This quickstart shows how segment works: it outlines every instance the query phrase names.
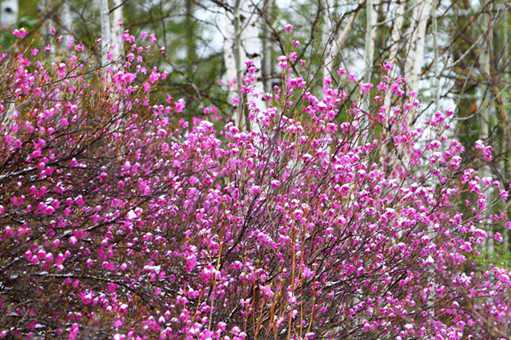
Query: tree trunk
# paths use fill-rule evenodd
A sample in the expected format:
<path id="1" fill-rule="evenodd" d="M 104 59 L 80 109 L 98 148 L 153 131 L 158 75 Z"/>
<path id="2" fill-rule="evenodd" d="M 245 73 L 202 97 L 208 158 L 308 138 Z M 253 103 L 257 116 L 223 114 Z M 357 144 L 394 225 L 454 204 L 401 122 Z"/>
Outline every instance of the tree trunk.
<path id="1" fill-rule="evenodd" d="M 346 21 L 342 29 L 338 29 L 338 31 L 333 40 L 332 44 L 332 48 L 328 49 L 325 61 L 325 66 L 328 70 L 332 71 L 337 65 L 337 60 L 336 60 L 341 53 L 341 51 L 344 47 L 348 37 L 348 34 L 351 32 L 353 24 L 357 16 L 358 12 L 350 14 L 346 19 Z M 336 21 L 329 26 L 333 27 L 337 27 L 339 25 Z"/>
<path id="2" fill-rule="evenodd" d="M 264 93 L 264 89 L 261 74 L 262 39 L 260 37 L 260 32 L 257 22 L 257 13 L 251 2 L 239 0 L 235 0 L 233 7 L 233 12 L 232 17 L 226 12 L 224 32 L 225 37 L 224 44 L 224 59 L 227 71 L 226 76 L 227 82 L 232 82 L 235 78 L 236 84 L 236 93 L 239 99 L 237 111 L 233 118 L 237 126 L 242 129 L 251 129 L 248 118 L 249 110 L 255 112 L 256 107 L 261 108 L 262 104 L 260 98 L 247 104 L 245 96 L 242 93 L 241 88 L 245 66 L 245 62 L 249 59 L 253 61 L 255 66 L 258 70 L 256 76 L 258 80 L 255 85 L 255 95 L 260 95 Z M 250 98 L 255 98 L 253 94 Z"/>
<path id="3" fill-rule="evenodd" d="M 195 33 L 194 14 L 194 10 L 195 0 L 186 0 L 185 6 L 186 6 L 185 20 L 185 24 L 186 32 L 185 31 L 186 39 L 186 54 L 187 62 L 186 60 L 187 74 L 188 78 L 192 80 L 194 73 L 194 65 L 196 61 L 196 54 Z"/>
<path id="4" fill-rule="evenodd" d="M 98 0 L 98 6 L 100 14 L 101 38 L 101 62 L 102 66 L 107 65 L 108 61 L 108 55 L 110 51 L 111 45 L 111 29 L 109 13 L 109 9 L 108 0 Z"/>
<path id="5" fill-rule="evenodd" d="M 482 26 L 487 29 L 487 38 L 483 47 L 482 52 L 479 56 L 480 67 L 485 75 L 491 75 L 491 65 L 490 67 L 492 46 L 493 30 L 492 18 L 488 15 L 484 15 L 483 18 L 484 21 Z M 482 103 L 481 101 L 480 137 L 484 140 L 489 139 L 490 129 L 490 115 L 494 110 L 493 100 L 487 96 L 483 96 L 481 92 Z M 489 236 L 486 242 L 486 249 L 489 256 L 493 256 L 495 252 L 493 238 L 493 231 L 490 226 L 489 232 Z M 490 169 L 484 165 L 480 171 L 482 177 L 486 177 L 490 175 Z M 487 199 L 490 199 L 492 193 L 487 193 Z M 491 88 L 487 89 L 488 93 L 492 93 Z M 483 88 L 479 90 L 482 92 Z"/>
<path id="6" fill-rule="evenodd" d="M 470 156 L 474 143 L 480 138 L 480 124 L 478 112 L 477 94 L 476 91 L 478 84 L 474 75 L 474 62 L 478 59 L 472 49 L 467 55 L 467 52 L 473 43 L 473 39 L 468 17 L 464 15 L 458 15 L 455 19 L 453 30 L 454 33 L 460 37 L 451 44 L 451 52 L 454 60 L 459 61 L 453 70 L 456 74 L 456 78 L 454 86 L 458 98 L 457 107 L 458 114 L 457 129 L 457 133 L 458 137 L 464 146 L 466 151 L 466 156 Z M 457 3 L 456 9 L 465 12 L 470 8 L 470 0 L 464 0 Z"/>
<path id="7" fill-rule="evenodd" d="M 375 2 L 374 0 L 366 0 L 366 26 L 365 45 L 365 49 L 364 53 L 365 57 L 365 82 L 371 82 L 374 59 L 375 35 L 376 29 L 375 29 L 377 18 L 376 12 L 374 8 Z"/>
<path id="8" fill-rule="evenodd" d="M 393 64 L 395 64 L 397 60 L 398 53 L 402 44 L 402 31 L 404 20 L 404 15 L 406 4 L 405 0 L 397 0 L 395 4 L 395 8 L 393 25 L 391 33 L 390 42 L 390 49 L 388 61 Z M 392 92 L 388 91 L 385 97 L 384 106 L 390 109 L 391 101 L 391 93 Z M 397 66 L 394 71 L 393 76 L 395 76 L 397 72 Z"/>
<path id="9" fill-rule="evenodd" d="M 65 1 L 62 3 L 61 16 L 61 21 L 64 33 L 63 35 L 64 37 L 64 44 L 65 48 L 69 48 L 68 47 L 73 41 L 73 20 L 70 5 L 70 1 Z"/>
<path id="10" fill-rule="evenodd" d="M 418 88 L 418 79 L 420 75 L 424 57 L 425 40 L 427 24 L 430 15 L 432 4 L 432 0 L 422 0 L 415 4 L 412 17 L 412 22 L 410 26 L 409 35 L 410 43 L 407 57 L 405 65 L 405 72 L 410 88 L 416 91 Z"/>
<path id="11" fill-rule="evenodd" d="M 38 6 L 38 10 L 42 13 L 45 20 L 42 24 L 42 33 L 44 38 L 44 42 L 45 46 L 50 46 L 49 60 L 52 62 L 55 60 L 55 55 L 56 53 L 55 48 L 55 44 L 51 40 L 50 28 L 52 24 L 53 13 L 49 12 L 53 10 L 50 7 L 49 0 L 41 0 Z"/>
<path id="12" fill-rule="evenodd" d="M 17 23 L 19 14 L 19 4 L 18 0 L 3 0 L 0 4 L 0 27 L 3 29 L 7 29 L 13 26 Z"/>
<path id="13" fill-rule="evenodd" d="M 123 56 L 124 50 L 124 46 L 122 37 L 123 31 L 123 0 L 113 0 L 112 23 L 112 56 L 113 60 L 117 63 L 121 61 Z"/>
<path id="14" fill-rule="evenodd" d="M 373 70 L 376 35 L 377 12 L 375 10 L 375 0 L 366 0 L 366 24 L 365 45 L 365 49 L 364 53 L 365 57 L 365 76 L 364 78 L 365 82 L 371 82 Z M 370 96 L 366 95 L 362 104 L 362 109 L 368 111 L 369 109 Z"/>
<path id="15" fill-rule="evenodd" d="M 234 0 L 232 8 L 232 15 L 226 10 L 224 14 L 223 23 L 224 45 L 223 49 L 224 57 L 224 61 L 226 69 L 224 79 L 230 91 L 235 86 L 235 95 L 238 100 L 238 107 L 233 115 L 233 119 L 237 127 L 241 127 L 243 116 L 243 107 L 241 91 L 241 45 L 240 41 L 241 37 L 240 30 L 241 30 L 240 17 L 240 0 Z M 230 95 L 232 98 L 232 93 Z"/>
<path id="16" fill-rule="evenodd" d="M 266 16 L 266 20 L 262 20 L 262 63 L 261 72 L 264 90 L 267 93 L 271 92 L 272 62 L 273 54 L 270 30 L 268 26 L 273 23 L 272 16 L 273 0 L 264 0 L 263 7 L 263 15 Z"/>

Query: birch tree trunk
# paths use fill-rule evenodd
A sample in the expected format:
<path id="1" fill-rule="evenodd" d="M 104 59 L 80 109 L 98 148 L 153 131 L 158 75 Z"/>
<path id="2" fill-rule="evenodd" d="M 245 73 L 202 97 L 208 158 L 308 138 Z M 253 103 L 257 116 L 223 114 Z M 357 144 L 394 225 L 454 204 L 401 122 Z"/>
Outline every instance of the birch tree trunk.
<path id="1" fill-rule="evenodd" d="M 61 17 L 61 22 L 63 27 L 64 35 L 63 33 L 64 39 L 64 46 L 67 48 L 73 41 L 73 19 L 71 11 L 70 2 L 69 0 L 62 2 Z"/>
<path id="2" fill-rule="evenodd" d="M 194 74 L 194 65 L 196 61 L 196 56 L 195 33 L 195 26 L 193 20 L 195 0 L 186 0 L 185 24 L 186 33 L 185 31 L 186 41 L 187 74 L 188 78 L 192 79 Z"/>
<path id="3" fill-rule="evenodd" d="M 237 110 L 234 114 L 233 119 L 237 127 L 241 127 L 241 123 L 243 116 L 243 107 L 241 91 L 241 57 L 240 52 L 241 48 L 240 39 L 240 0 L 234 0 L 232 8 L 232 16 L 226 9 L 224 14 L 223 21 L 224 47 L 223 45 L 224 60 L 226 71 L 224 78 L 224 80 L 230 90 L 234 85 L 236 89 L 235 93 L 239 101 Z"/>
<path id="4" fill-rule="evenodd" d="M 248 119 L 248 111 L 255 112 L 262 107 L 262 102 L 260 98 L 250 103 L 246 103 L 241 88 L 245 63 L 248 59 L 252 60 L 257 70 L 256 76 L 258 80 L 255 85 L 255 94 L 260 95 L 264 92 L 264 88 L 261 74 L 262 62 L 262 41 L 260 37 L 260 30 L 257 24 L 257 13 L 251 2 L 242 0 L 235 0 L 233 7 L 233 13 L 231 17 L 226 11 L 224 26 L 224 59 L 226 67 L 226 73 L 225 78 L 227 82 L 231 82 L 235 79 L 236 90 L 239 102 L 237 111 L 233 118 L 237 126 L 242 129 L 251 129 Z M 257 125 L 253 127 L 257 130 Z"/>
<path id="5" fill-rule="evenodd" d="M 123 54 L 124 50 L 124 46 L 122 37 L 123 31 L 123 0 L 113 0 L 112 22 L 112 28 L 111 26 L 112 34 L 111 40 L 112 46 L 112 56 L 113 60 L 117 63 L 121 61 Z"/>
<path id="6" fill-rule="evenodd" d="M 397 0 L 395 4 L 394 21 L 391 34 L 390 45 L 390 52 L 388 62 L 395 63 L 399 49 L 401 45 L 402 33 L 402 29 L 404 21 L 404 16 L 406 4 L 405 0 Z"/>
<path id="7" fill-rule="evenodd" d="M 19 12 L 19 0 L 3 0 L 0 4 L 0 28 L 6 29 L 16 24 L 18 20 Z"/>
<path id="8" fill-rule="evenodd" d="M 53 9 L 50 8 L 49 0 L 41 0 L 38 5 L 38 9 L 42 14 L 42 16 L 47 19 L 42 23 L 42 34 L 44 38 L 44 42 L 45 46 L 50 46 L 49 61 L 52 62 L 55 60 L 55 55 L 56 53 L 55 48 L 55 44 L 51 43 L 51 38 L 50 29 L 52 25 L 53 20 L 52 19 L 53 15 L 49 12 Z"/>
<path id="9" fill-rule="evenodd" d="M 331 23 L 329 26 L 333 28 L 337 26 L 337 32 L 333 38 L 332 47 L 328 49 L 326 54 L 325 61 L 325 66 L 330 73 L 337 64 L 337 60 L 336 60 L 341 53 L 341 51 L 344 47 L 348 37 L 348 35 L 351 31 L 354 22 L 357 16 L 358 12 L 354 12 L 347 17 L 342 29 L 339 29 L 339 24 L 336 22 Z M 329 74 L 326 71 L 325 74 Z"/>
<path id="10" fill-rule="evenodd" d="M 271 20 L 272 16 L 273 0 L 264 0 L 263 7 L 263 15 L 266 16 L 265 20 L 262 20 L 262 43 L 262 58 L 261 73 L 264 90 L 267 93 L 271 92 L 272 62 L 272 47 L 270 30 L 268 26 L 272 24 L 273 20 Z"/>
<path id="11" fill-rule="evenodd" d="M 440 109 L 440 79 L 441 73 L 439 60 L 440 54 L 439 56 L 438 41 L 438 19 L 436 10 L 441 0 L 437 0 L 432 10 L 432 14 L 433 38 L 433 50 L 434 55 L 433 66 L 435 75 L 434 86 L 434 104 L 435 102 L 434 110 L 437 111 Z"/>
<path id="12" fill-rule="evenodd" d="M 366 26 L 365 45 L 365 49 L 364 53 L 365 57 L 365 82 L 371 82 L 372 78 L 373 67 L 374 59 L 374 54 L 376 35 L 376 31 L 377 15 L 374 7 L 376 2 L 373 0 L 366 0 Z M 364 111 L 369 109 L 369 96 L 367 95 L 364 100 L 363 107 Z"/>
<path id="13" fill-rule="evenodd" d="M 374 58 L 375 35 L 374 31 L 374 27 L 376 23 L 376 14 L 374 8 L 374 0 L 366 0 L 366 24 L 365 47 L 365 65 L 366 69 L 365 80 L 370 83 L 372 76 L 372 70 Z"/>
<path id="14" fill-rule="evenodd" d="M 255 75 L 256 79 L 254 86 L 255 93 L 251 97 L 251 101 L 247 102 L 248 115 L 255 116 L 257 116 L 259 111 L 264 108 L 264 103 L 262 99 L 264 92 L 264 83 L 262 75 L 262 69 L 263 65 L 262 60 L 263 53 L 262 38 L 262 29 L 260 23 L 261 18 L 256 8 L 257 2 L 243 0 L 241 10 L 242 20 L 241 35 L 240 39 L 241 47 L 242 72 L 244 72 L 245 66 L 245 61 L 249 59 L 253 62 L 257 71 Z M 258 132 L 259 128 L 258 124 L 252 120 L 246 119 L 245 125 L 247 129 Z"/>
<path id="15" fill-rule="evenodd" d="M 416 3 L 413 11 L 412 20 L 408 36 L 409 36 L 410 42 L 408 53 L 405 64 L 405 74 L 408 80 L 408 83 L 411 88 L 416 91 L 418 84 L 418 80 L 423 62 L 424 56 L 425 40 L 427 24 L 431 12 L 432 4 L 432 0 L 421 0 Z"/>
<path id="16" fill-rule="evenodd" d="M 484 48 L 479 58 L 483 72 L 487 75 L 491 75 L 491 69 L 490 62 L 492 46 L 493 31 L 492 18 L 485 15 L 483 25 L 488 28 L 487 37 Z M 493 110 L 493 101 L 486 96 L 481 104 L 480 136 L 484 141 L 489 137 L 490 131 L 489 121 L 490 119 L 490 114 Z M 495 252 L 493 238 L 493 231 L 490 225 L 488 232 L 489 232 L 489 236 L 486 241 L 487 251 L 489 256 L 493 256 Z M 490 175 L 490 169 L 486 165 L 481 170 L 481 176 L 486 177 Z M 486 194 L 491 196 L 491 193 Z M 491 88 L 489 92 L 491 94 Z"/>
<path id="17" fill-rule="evenodd" d="M 321 26 L 321 41 L 319 45 L 320 52 L 324 52 L 324 58 L 322 68 L 322 72 L 323 78 L 329 76 L 333 60 L 333 47 L 332 47 L 334 27 L 335 27 L 337 17 L 334 9 L 335 5 L 332 0 L 321 0 L 321 9 L 318 9 L 322 11 L 323 22 Z"/>
<path id="18" fill-rule="evenodd" d="M 8 29 L 16 24 L 18 20 L 19 12 L 19 5 L 18 0 L 5 0 L 0 3 L 0 27 L 3 29 Z M 7 114 L 6 114 L 4 119 L 10 122 L 12 118 L 16 115 L 16 107 L 13 101 L 9 106 L 7 110 Z"/>
<path id="19" fill-rule="evenodd" d="M 406 2 L 403 0 L 397 0 L 393 5 L 395 9 L 393 13 L 394 17 L 390 40 L 390 50 L 389 55 L 388 62 L 395 64 L 397 60 L 397 56 L 400 49 L 402 45 L 401 41 L 403 32 L 402 32 L 404 20 L 404 15 L 406 6 Z M 386 108 L 390 109 L 391 103 L 391 93 L 389 90 L 385 96 L 384 104 Z M 394 68 L 394 73 L 391 75 L 395 76 L 397 71 L 395 66 Z"/>
<path id="20" fill-rule="evenodd" d="M 111 46 L 111 28 L 109 14 L 109 9 L 108 0 L 98 0 L 98 6 L 100 15 L 101 37 L 101 63 L 104 67 L 108 62 L 108 56 Z"/>

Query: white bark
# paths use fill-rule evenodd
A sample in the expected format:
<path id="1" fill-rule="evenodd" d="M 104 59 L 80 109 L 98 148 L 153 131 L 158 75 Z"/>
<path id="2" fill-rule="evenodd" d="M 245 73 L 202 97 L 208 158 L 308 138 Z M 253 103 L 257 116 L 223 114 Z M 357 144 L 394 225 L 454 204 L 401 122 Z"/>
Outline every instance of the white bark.
<path id="1" fill-rule="evenodd" d="M 354 22 L 357 16 L 358 12 L 350 14 L 346 19 L 345 17 L 342 27 L 342 29 L 338 28 L 337 34 L 333 37 L 332 41 L 325 40 L 329 46 L 327 47 L 325 55 L 324 75 L 329 74 L 334 66 L 337 58 L 340 54 L 342 49 L 343 49 Z M 329 33 L 327 36 L 328 37 L 337 26 L 336 17 L 331 15 L 328 15 L 326 28 Z"/>
<path id="2" fill-rule="evenodd" d="M 487 28 L 487 37 L 483 45 L 482 52 L 479 57 L 480 64 L 485 75 L 491 75 L 490 61 L 493 47 L 492 44 L 494 30 L 493 27 L 492 17 L 488 15 L 482 16 L 483 26 Z M 490 129 L 489 122 L 491 113 L 495 112 L 495 107 L 492 100 L 488 96 L 484 96 L 484 100 L 481 104 L 480 133 L 481 140 L 486 140 L 490 135 Z M 486 247 L 487 255 L 491 257 L 495 256 L 494 231 L 491 223 L 488 227 L 488 237 L 486 241 Z M 491 176 L 491 169 L 486 165 L 481 168 L 481 177 L 487 177 Z M 494 194 L 493 190 L 486 194 L 486 198 L 490 200 Z M 490 84 L 486 90 L 491 94 L 491 86 Z M 494 8 L 491 4 L 489 10 L 492 12 Z M 482 92 L 482 88 L 479 90 Z M 481 92 L 481 98 L 483 95 Z"/>
<path id="3" fill-rule="evenodd" d="M 17 0 L 5 0 L 0 3 L 0 27 L 4 29 L 9 29 L 10 27 L 15 25 L 18 19 L 19 13 L 19 4 Z M 12 119 L 17 115 L 15 102 L 14 101 L 8 105 L 7 113 L 4 118 L 7 122 L 11 122 Z"/>
<path id="4" fill-rule="evenodd" d="M 232 15 L 226 11 L 223 19 L 222 32 L 224 36 L 224 44 L 223 48 L 226 71 L 224 77 L 224 81 L 227 85 L 229 89 L 232 89 L 234 84 L 236 89 L 236 95 L 240 100 L 240 107 L 235 114 L 233 118 L 237 126 L 239 126 L 241 117 L 241 95 L 240 90 L 241 72 L 240 67 L 241 61 L 240 50 L 239 13 L 240 1 L 236 0 L 233 4 L 233 11 Z"/>
<path id="5" fill-rule="evenodd" d="M 261 29 L 259 24 L 259 16 L 252 2 L 244 0 L 241 5 L 240 12 L 244 19 L 241 22 L 240 41 L 241 47 L 241 59 L 243 62 L 249 59 L 253 61 L 258 70 L 258 79 L 261 80 L 260 72 L 262 64 L 261 62 L 262 58 L 262 41 L 260 37 Z M 262 90 L 262 81 L 258 81 L 257 86 L 259 90 Z M 242 68 L 244 68 L 245 64 L 241 64 Z"/>
<path id="6" fill-rule="evenodd" d="M 98 6 L 100 14 L 101 38 L 101 63 L 103 67 L 109 62 L 107 57 L 111 47 L 111 28 L 109 14 L 109 9 L 108 0 L 98 0 Z"/>
<path id="7" fill-rule="evenodd" d="M 55 61 L 56 49 L 56 43 L 52 39 L 51 28 L 54 27 L 53 16 L 52 9 L 50 6 L 49 0 L 42 0 L 40 4 L 40 9 L 46 19 L 43 24 L 43 31 L 45 42 L 45 44 L 50 46 L 50 50 L 49 59 L 52 64 Z"/>
<path id="8" fill-rule="evenodd" d="M 224 79 L 228 82 L 236 82 L 237 95 L 240 100 L 238 111 L 233 118 L 237 126 L 243 128 L 247 128 L 247 123 L 243 114 L 243 97 L 241 93 L 241 85 L 245 68 L 245 62 L 249 59 L 253 61 L 255 66 L 258 70 L 256 76 L 258 80 L 255 85 L 255 94 L 259 96 L 264 93 L 264 87 L 261 74 L 262 62 L 262 41 L 260 37 L 260 29 L 257 23 L 258 16 L 253 4 L 249 1 L 241 0 L 235 0 L 233 6 L 233 14 L 226 13 L 224 20 L 224 59 L 226 66 L 226 74 Z M 262 109 L 262 101 L 260 97 L 257 99 L 247 103 L 249 109 Z M 259 128 L 252 123 L 252 128 L 256 130 Z M 250 98 L 255 98 L 252 94 Z"/>
<path id="9" fill-rule="evenodd" d="M 73 28 L 73 19 L 70 6 L 70 1 L 68 0 L 69 1 L 65 1 L 62 3 L 61 16 L 61 20 L 63 28 L 64 34 L 64 45 L 67 49 L 68 44 L 70 44 L 73 40 L 73 34 L 72 36 Z"/>
<path id="10" fill-rule="evenodd" d="M 366 69 L 365 74 L 365 81 L 370 82 L 372 78 L 372 71 L 374 60 L 375 37 L 376 31 L 375 27 L 377 19 L 377 15 L 374 8 L 375 2 L 374 0 L 366 0 L 366 18 L 367 16 L 366 24 L 365 47 L 364 56 L 365 54 L 365 65 Z"/>
<path id="11" fill-rule="evenodd" d="M 438 38 L 438 20 L 436 10 L 439 0 L 437 0 L 435 4 L 435 8 L 432 9 L 433 38 L 434 60 L 434 66 L 435 78 L 434 82 L 435 98 L 435 111 L 438 111 L 440 108 L 440 79 L 441 71 L 439 65 L 439 61 Z"/>
<path id="12" fill-rule="evenodd" d="M 431 11 L 432 5 L 432 0 L 421 0 L 415 4 L 412 16 L 412 22 L 410 26 L 408 35 L 410 43 L 409 45 L 408 54 L 405 64 L 405 74 L 408 79 L 408 83 L 411 89 L 417 90 L 418 83 L 418 79 L 423 62 L 424 56 L 425 39 L 427 24 Z"/>
<path id="13" fill-rule="evenodd" d="M 257 115 L 258 111 L 264 108 L 262 97 L 265 92 L 264 87 L 264 83 L 262 77 L 262 63 L 263 49 L 261 35 L 262 31 L 259 23 L 260 17 L 255 7 L 255 2 L 244 0 L 246 1 L 242 1 L 241 12 L 245 19 L 242 23 L 240 41 L 242 49 L 242 59 L 248 60 L 248 59 L 252 60 L 257 70 L 255 75 L 257 79 L 254 85 L 254 93 L 250 97 L 248 104 L 248 110 Z M 251 129 L 257 132 L 261 130 L 256 122 L 252 121 L 250 125 Z M 245 67 L 244 62 L 240 65 L 244 69 Z"/>
<path id="14" fill-rule="evenodd" d="M 262 58 L 261 62 L 262 62 L 261 72 L 263 80 L 264 91 L 268 93 L 271 92 L 272 61 L 272 49 L 270 29 L 269 29 L 267 21 L 263 20 L 262 27 Z M 267 16 L 267 20 L 270 21 L 271 13 L 273 5 L 273 0 L 264 0 L 263 13 Z"/>
<path id="15" fill-rule="evenodd" d="M 12 26 L 17 22 L 19 14 L 19 0 L 3 0 L 0 4 L 0 26 L 4 29 L 8 28 Z"/>
<path id="16" fill-rule="evenodd" d="M 122 0 L 113 0 L 112 24 L 112 57 L 115 62 L 119 62 L 123 56 L 123 52 L 124 48 L 122 36 L 123 30 L 123 7 Z"/>
<path id="17" fill-rule="evenodd" d="M 397 0 L 395 4 L 394 3 L 395 8 L 394 19 L 390 42 L 390 49 L 388 61 L 393 64 L 397 61 L 397 55 L 400 49 L 401 45 L 401 41 L 404 18 L 406 3 L 404 0 Z M 390 108 L 391 102 L 391 93 L 392 92 L 388 91 L 385 97 L 384 103 L 385 107 Z M 395 76 L 395 72 L 391 75 Z"/>
<path id="18" fill-rule="evenodd" d="M 376 33 L 377 14 L 374 7 L 375 3 L 375 0 L 366 0 L 366 24 L 365 47 L 364 55 L 365 59 L 365 78 L 364 76 L 366 82 L 371 82 L 372 78 L 372 74 L 374 61 L 374 53 Z M 368 111 L 370 104 L 370 96 L 366 95 L 362 104 L 362 109 Z"/>
<path id="19" fill-rule="evenodd" d="M 400 46 L 400 42 L 402 34 L 402 29 L 404 21 L 404 15 L 406 3 L 404 0 L 397 0 L 394 16 L 395 16 L 394 22 L 391 34 L 391 41 L 389 57 L 388 62 L 395 63 Z"/>
<path id="20" fill-rule="evenodd" d="M 224 23 L 223 31 L 224 35 L 224 42 L 223 47 L 224 61 L 226 69 L 226 72 L 224 76 L 224 81 L 228 84 L 229 88 L 233 82 L 237 80 L 237 73 L 235 56 L 234 49 L 236 39 L 235 34 L 233 30 L 233 26 L 229 23 Z M 225 20 L 229 20 L 227 17 Z"/>
<path id="21" fill-rule="evenodd" d="M 321 4 L 323 12 L 321 15 L 324 19 L 324 20 L 321 26 L 321 42 L 320 47 L 324 52 L 324 59 L 322 67 L 323 67 L 322 73 L 323 77 L 327 77 L 330 73 L 331 66 L 334 60 L 332 42 L 332 35 L 336 25 L 336 17 L 335 13 L 332 13 L 332 7 L 334 7 L 331 0 L 321 0 Z"/>

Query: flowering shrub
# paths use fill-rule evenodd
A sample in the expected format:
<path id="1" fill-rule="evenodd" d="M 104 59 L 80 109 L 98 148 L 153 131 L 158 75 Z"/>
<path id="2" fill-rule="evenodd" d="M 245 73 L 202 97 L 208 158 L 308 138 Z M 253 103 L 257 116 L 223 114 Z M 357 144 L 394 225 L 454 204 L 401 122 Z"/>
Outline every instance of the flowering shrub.
<path id="1" fill-rule="evenodd" d="M 389 64 L 382 71 L 382 83 L 357 87 L 354 76 L 340 69 L 336 79 L 326 78 L 321 95 L 314 95 L 299 74 L 301 67 L 293 54 L 279 58 L 283 83 L 263 98 L 268 108 L 257 108 L 258 96 L 251 87 L 256 80 L 254 66 L 248 62 L 243 87 L 253 128 L 244 132 L 229 122 L 219 129 L 206 120 L 185 121 L 179 118 L 185 102 L 168 98 L 165 103 L 154 103 L 150 93 L 168 74 L 144 67 L 143 56 L 150 45 L 137 44 L 132 36 L 125 34 L 129 52 L 123 65 L 100 72 L 88 66 L 80 44 L 63 60 L 47 66 L 36 49 L 2 58 L 0 173 L 0 336 L 7 337 L 40 336 L 78 338 L 152 339 L 347 338 L 427 338 L 446 339 L 508 337 L 511 318 L 511 280 L 509 272 L 498 268 L 480 268 L 475 261 L 487 237 L 486 225 L 506 222 L 504 215 L 493 213 L 489 192 L 497 192 L 504 201 L 508 194 L 498 181 L 482 177 L 462 164 L 463 146 L 445 136 L 450 114 L 436 113 L 428 124 L 435 137 L 431 140 L 421 139 L 422 131 L 409 125 L 419 105 L 415 97 L 405 97 L 405 81 L 388 77 Z M 390 91 L 396 105 L 385 109 L 383 97 Z M 369 112 L 360 108 L 368 95 L 371 101 Z M 348 89 L 355 87 L 359 101 L 348 95 Z M 480 143 L 485 159 L 491 150 Z"/>

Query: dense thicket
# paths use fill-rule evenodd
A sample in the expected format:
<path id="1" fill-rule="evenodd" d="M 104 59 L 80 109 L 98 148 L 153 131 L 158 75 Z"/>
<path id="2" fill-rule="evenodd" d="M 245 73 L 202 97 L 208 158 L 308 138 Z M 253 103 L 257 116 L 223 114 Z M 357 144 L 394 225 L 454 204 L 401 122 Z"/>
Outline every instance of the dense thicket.
<path id="1" fill-rule="evenodd" d="M 1 57 L 0 226 L 0 334 L 8 338 L 30 336 L 82 338 L 242 339 L 255 338 L 426 338 L 449 339 L 474 338 L 508 338 L 511 319 L 511 279 L 508 270 L 479 264 L 480 254 L 489 238 L 502 242 L 502 234 L 488 234 L 489 225 L 510 225 L 505 214 L 495 213 L 494 206 L 508 200 L 508 193 L 499 180 L 481 176 L 466 164 L 480 165 L 492 161 L 492 148 L 477 140 L 472 160 L 463 162 L 464 145 L 449 136 L 453 112 L 440 113 L 416 126 L 420 104 L 403 77 L 393 76 L 391 63 L 379 69 L 380 83 L 361 82 L 341 67 L 332 77 L 324 77 L 320 94 L 312 94 L 311 83 L 303 78 L 309 66 L 294 49 L 278 58 L 280 84 L 267 94 L 257 92 L 257 69 L 251 61 L 245 62 L 242 82 L 231 97 L 235 107 L 220 113 L 215 106 L 203 106 L 204 117 L 185 120 L 186 101 L 168 96 L 163 101 L 157 87 L 170 76 L 144 63 L 144 56 L 154 49 L 152 36 L 143 33 L 139 42 L 125 32 L 126 60 L 96 69 L 81 44 L 68 43 L 68 53 L 47 62 L 52 50 L 29 48 Z M 242 130 L 231 122 L 213 124 L 219 114 L 244 119 Z M 16 38 L 27 39 L 26 30 L 15 30 Z"/>

